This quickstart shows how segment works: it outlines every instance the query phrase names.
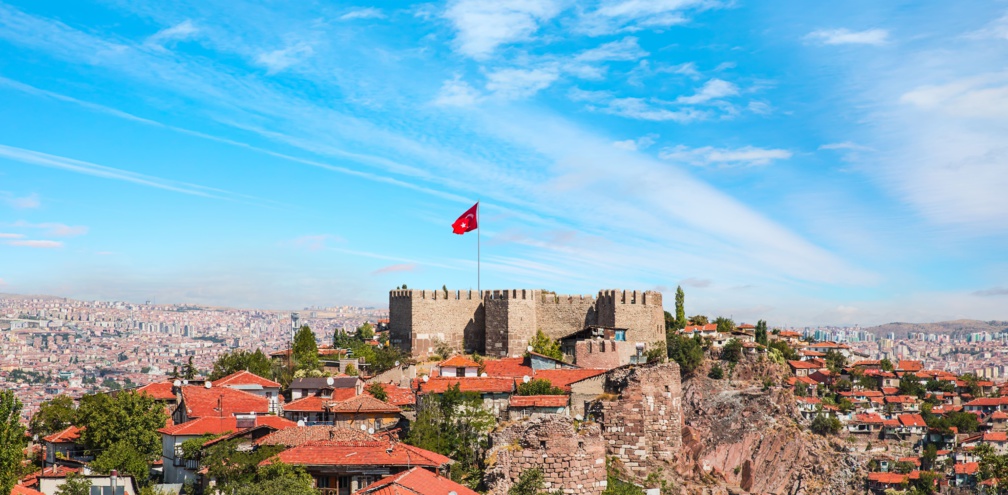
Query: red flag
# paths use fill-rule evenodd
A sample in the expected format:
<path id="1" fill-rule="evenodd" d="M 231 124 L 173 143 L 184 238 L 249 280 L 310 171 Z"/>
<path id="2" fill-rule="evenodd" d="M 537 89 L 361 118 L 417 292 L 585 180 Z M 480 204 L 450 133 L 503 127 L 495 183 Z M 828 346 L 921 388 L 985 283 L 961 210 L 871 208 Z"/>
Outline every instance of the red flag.
<path id="1" fill-rule="evenodd" d="M 478 202 L 464 213 L 452 224 L 453 232 L 460 235 L 469 232 L 478 228 Z"/>

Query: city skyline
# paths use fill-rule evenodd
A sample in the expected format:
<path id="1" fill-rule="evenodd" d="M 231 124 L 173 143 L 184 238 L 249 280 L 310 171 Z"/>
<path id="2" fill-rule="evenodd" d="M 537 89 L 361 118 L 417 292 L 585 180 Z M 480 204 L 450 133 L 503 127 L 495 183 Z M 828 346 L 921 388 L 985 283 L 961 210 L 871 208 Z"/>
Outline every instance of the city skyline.
<path id="1" fill-rule="evenodd" d="M 546 288 L 562 293 L 593 294 L 599 287 L 664 291 L 668 311 L 677 285 L 687 292 L 687 312 L 795 326 L 1004 318 L 1008 295 L 1006 156 L 998 138 L 1008 123 L 1008 80 L 999 68 L 1008 50 L 1008 7 L 992 3 L 808 5 L 688 0 L 664 3 L 470 2 L 386 6 L 319 4 L 278 7 L 238 3 L 81 2 L 72 6 L 0 2 L 0 200 L 0 292 L 270 309 L 342 304 L 384 307 L 392 287 L 475 289 L 476 235 L 452 236 L 450 223 L 476 200 L 481 200 L 482 288 Z"/>

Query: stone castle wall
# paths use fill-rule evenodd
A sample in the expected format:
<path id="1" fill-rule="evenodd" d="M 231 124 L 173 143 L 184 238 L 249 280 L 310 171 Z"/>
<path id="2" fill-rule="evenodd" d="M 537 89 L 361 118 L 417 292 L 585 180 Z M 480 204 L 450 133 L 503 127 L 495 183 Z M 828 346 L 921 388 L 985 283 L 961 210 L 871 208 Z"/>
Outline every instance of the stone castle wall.
<path id="1" fill-rule="evenodd" d="M 492 435 L 492 446 L 487 458 L 492 461 L 485 474 L 485 480 L 492 495 L 505 495 L 523 472 L 537 468 L 543 472 L 546 493 L 559 491 L 565 495 L 599 495 L 606 487 L 605 443 L 597 424 L 586 424 L 575 430 L 573 419 L 565 416 L 554 416 L 523 422 L 518 422 L 503 428 Z"/>
<path id="2" fill-rule="evenodd" d="M 489 291 L 459 291 L 451 292 L 419 290 L 390 290 L 390 338 L 393 344 L 416 357 L 426 357 L 439 340 L 467 353 L 476 352 L 496 357 L 517 356 L 524 353 L 529 342 L 540 328 L 549 337 L 556 339 L 580 330 L 587 325 L 599 325 L 630 329 L 629 341 L 650 343 L 664 340 L 664 316 L 661 293 L 617 290 L 600 291 L 598 297 L 559 295 L 538 290 L 514 289 Z"/>
<path id="3" fill-rule="evenodd" d="M 672 362 L 645 366 L 629 366 L 612 370 L 605 375 L 604 391 L 619 396 L 616 400 L 597 400 L 589 405 L 587 415 L 600 423 L 608 454 L 619 458 L 628 473 L 642 479 L 648 475 L 648 462 L 653 459 L 669 462 L 682 445 L 682 403 L 679 365 Z"/>

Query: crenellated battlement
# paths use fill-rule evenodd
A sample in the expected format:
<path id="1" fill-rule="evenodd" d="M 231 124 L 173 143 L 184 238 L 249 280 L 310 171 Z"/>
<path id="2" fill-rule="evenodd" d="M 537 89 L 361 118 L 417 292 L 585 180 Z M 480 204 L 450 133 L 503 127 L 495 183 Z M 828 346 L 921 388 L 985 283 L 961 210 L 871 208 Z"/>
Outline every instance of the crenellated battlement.
<path id="1" fill-rule="evenodd" d="M 555 340 L 576 332 L 591 324 L 635 330 L 633 338 L 643 342 L 652 342 L 664 339 L 664 316 L 661 292 L 611 289 L 599 291 L 597 296 L 557 294 L 539 289 L 514 289 L 481 291 L 465 290 L 448 291 L 440 290 L 396 289 L 389 292 L 391 342 L 417 357 L 426 356 L 442 341 L 467 352 L 478 352 L 493 356 L 520 355 L 539 329 Z"/>

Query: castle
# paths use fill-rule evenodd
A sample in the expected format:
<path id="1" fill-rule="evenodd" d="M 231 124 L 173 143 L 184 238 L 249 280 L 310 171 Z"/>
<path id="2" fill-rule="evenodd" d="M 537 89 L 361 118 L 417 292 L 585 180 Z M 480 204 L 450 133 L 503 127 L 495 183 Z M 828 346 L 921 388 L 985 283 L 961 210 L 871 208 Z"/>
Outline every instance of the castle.
<path id="1" fill-rule="evenodd" d="M 559 295 L 548 291 L 523 289 L 480 291 L 413 290 L 406 289 L 389 291 L 390 342 L 414 357 L 424 358 L 433 353 L 438 342 L 443 342 L 456 349 L 497 357 L 518 356 L 526 352 L 528 344 L 540 328 L 549 338 L 558 339 L 581 330 L 590 325 L 628 329 L 627 340 L 649 344 L 665 340 L 664 312 L 661 292 L 651 291 L 601 290 L 596 297 L 588 295 Z"/>

